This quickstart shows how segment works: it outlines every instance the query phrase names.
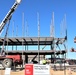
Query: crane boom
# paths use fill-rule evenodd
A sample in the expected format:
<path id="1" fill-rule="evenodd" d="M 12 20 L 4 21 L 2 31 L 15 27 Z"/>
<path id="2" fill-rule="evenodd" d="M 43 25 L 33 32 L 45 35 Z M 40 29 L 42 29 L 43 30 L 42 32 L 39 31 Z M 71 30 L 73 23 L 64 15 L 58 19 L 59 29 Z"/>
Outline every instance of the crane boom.
<path id="1" fill-rule="evenodd" d="M 20 4 L 21 0 L 16 0 L 15 2 L 5 17 L 0 24 L 0 34 L 3 29 L 5 25 L 10 19 L 12 16 L 12 15 L 18 6 Z"/>

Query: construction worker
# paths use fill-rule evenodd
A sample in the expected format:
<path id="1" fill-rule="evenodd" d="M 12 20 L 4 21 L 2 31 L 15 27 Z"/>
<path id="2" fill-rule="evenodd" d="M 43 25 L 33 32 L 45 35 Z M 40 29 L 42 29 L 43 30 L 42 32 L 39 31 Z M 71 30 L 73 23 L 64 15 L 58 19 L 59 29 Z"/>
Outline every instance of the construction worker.
<path id="1" fill-rule="evenodd" d="M 47 63 L 46 59 L 43 59 L 42 62 L 43 66 L 44 65 Z"/>

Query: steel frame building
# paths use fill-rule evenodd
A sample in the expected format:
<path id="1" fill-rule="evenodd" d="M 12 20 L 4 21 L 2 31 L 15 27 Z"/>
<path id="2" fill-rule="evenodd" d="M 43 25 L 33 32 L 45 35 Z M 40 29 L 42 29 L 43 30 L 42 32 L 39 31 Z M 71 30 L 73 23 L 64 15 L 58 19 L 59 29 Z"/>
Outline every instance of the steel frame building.
<path id="1" fill-rule="evenodd" d="M 12 38 L 11 36 L 10 38 L 6 38 L 5 45 L 5 53 L 9 55 L 15 55 L 16 54 L 25 55 L 29 56 L 27 55 L 40 55 L 38 56 L 42 55 L 46 56 L 44 55 L 51 55 L 51 58 L 55 58 L 55 55 L 59 55 L 60 54 L 65 55 L 65 59 L 66 57 L 67 48 L 66 50 L 65 48 L 62 50 L 57 50 L 54 48 L 56 44 L 58 46 L 60 43 L 62 46 L 65 41 L 65 38 L 61 38 L 47 37 L 40 37 L 39 41 L 38 38 L 39 37 L 14 37 Z M 50 46 L 50 50 L 28 50 L 27 51 L 26 46 L 28 47 L 29 45 L 34 46 L 39 46 L 37 47 L 44 46 L 48 46 L 46 45 Z M 18 50 L 17 47 L 18 46 L 25 46 L 25 49 L 23 50 Z M 0 38 L 0 48 L 3 44 L 4 38 Z M 6 48 L 8 42 L 8 46 L 12 46 L 12 49 L 11 50 L 7 50 Z M 17 50 L 13 50 L 13 45 L 14 47 L 15 45 Z M 40 59 L 39 60 L 40 62 Z"/>

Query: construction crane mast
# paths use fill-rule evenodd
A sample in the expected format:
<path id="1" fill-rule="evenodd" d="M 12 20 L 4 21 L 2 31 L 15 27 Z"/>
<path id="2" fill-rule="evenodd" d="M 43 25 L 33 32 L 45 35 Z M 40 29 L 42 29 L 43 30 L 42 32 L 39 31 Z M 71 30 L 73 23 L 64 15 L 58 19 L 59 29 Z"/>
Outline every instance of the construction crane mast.
<path id="1" fill-rule="evenodd" d="M 16 0 L 15 2 L 9 11 L 0 24 L 0 34 L 1 32 L 8 21 L 11 19 L 12 15 L 18 6 L 21 2 L 21 0 Z"/>

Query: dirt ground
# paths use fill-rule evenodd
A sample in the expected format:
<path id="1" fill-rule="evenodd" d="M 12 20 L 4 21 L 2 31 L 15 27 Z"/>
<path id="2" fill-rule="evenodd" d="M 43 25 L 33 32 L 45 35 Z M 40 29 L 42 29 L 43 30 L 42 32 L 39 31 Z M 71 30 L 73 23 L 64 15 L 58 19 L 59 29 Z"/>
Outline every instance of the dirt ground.
<path id="1" fill-rule="evenodd" d="M 71 71 L 67 70 L 63 71 L 57 71 L 51 70 L 50 73 L 51 71 L 51 75 L 76 75 L 76 72 Z"/>
<path id="2" fill-rule="evenodd" d="M 70 71 L 69 70 L 63 71 L 58 71 L 50 70 L 50 72 L 51 74 L 49 75 L 76 75 L 76 72 Z M 18 71 L 14 72 L 16 71 L 11 71 L 11 74 L 9 75 L 25 75 L 25 71 L 23 69 L 22 71 Z M 0 70 L 0 75 L 4 75 L 5 71 L 4 70 Z"/>

